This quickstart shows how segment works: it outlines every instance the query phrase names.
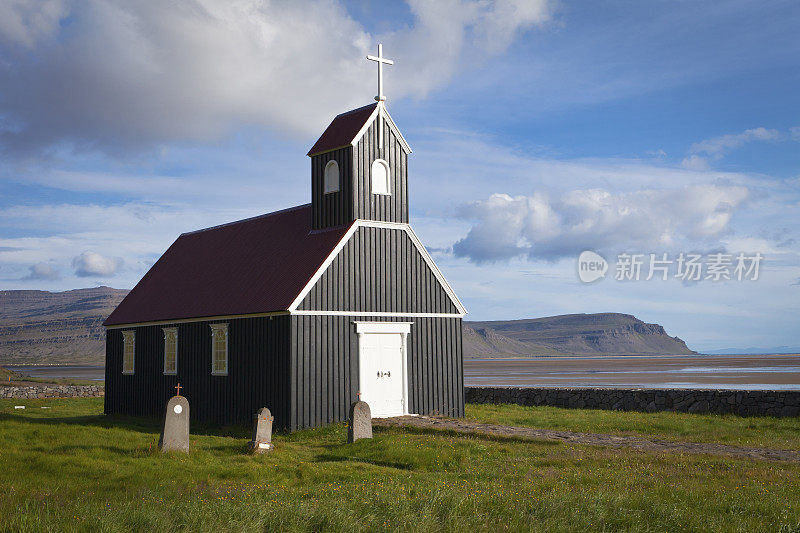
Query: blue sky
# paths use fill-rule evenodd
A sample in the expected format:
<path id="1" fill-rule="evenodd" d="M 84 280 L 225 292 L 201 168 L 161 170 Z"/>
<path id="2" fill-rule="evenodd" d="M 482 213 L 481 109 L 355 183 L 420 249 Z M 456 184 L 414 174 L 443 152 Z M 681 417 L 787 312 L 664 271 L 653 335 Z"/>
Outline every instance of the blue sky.
<path id="1" fill-rule="evenodd" d="M 698 350 L 744 347 L 800 346 L 800 103 L 800 39 L 796 37 L 800 8 L 796 2 L 642 2 L 458 1 L 390 3 L 317 1 L 233 3 L 213 0 L 160 3 L 41 1 L 16 0 L 0 6 L 0 288 L 62 290 L 102 284 L 130 289 L 179 233 L 308 202 L 309 163 L 304 154 L 335 114 L 370 102 L 375 92 L 374 66 L 363 57 L 380 41 L 396 64 L 386 69 L 387 106 L 414 150 L 410 162 L 412 224 L 476 320 L 524 318 L 576 312 L 622 311 L 662 325 Z M 621 253 L 763 254 L 759 280 L 614 280 L 614 260 Z M 588 285 L 578 280 L 576 258 L 586 248 L 600 253 L 613 265 L 607 278 Z"/>

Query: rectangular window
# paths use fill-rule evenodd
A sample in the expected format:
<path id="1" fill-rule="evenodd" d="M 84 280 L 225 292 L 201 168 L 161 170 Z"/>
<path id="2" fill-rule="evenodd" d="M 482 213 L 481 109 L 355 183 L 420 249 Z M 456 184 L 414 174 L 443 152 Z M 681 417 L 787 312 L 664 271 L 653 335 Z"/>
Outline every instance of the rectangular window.
<path id="1" fill-rule="evenodd" d="M 222 324 L 210 324 L 212 335 L 212 375 L 227 375 L 228 371 L 228 324 L 224 323 Z"/>
<path id="2" fill-rule="evenodd" d="M 164 336 L 164 375 L 175 375 L 177 372 L 177 351 L 178 337 L 177 328 L 163 328 Z"/>
<path id="3" fill-rule="evenodd" d="M 123 374 L 134 374 L 135 366 L 135 330 L 122 331 L 123 337 Z"/>

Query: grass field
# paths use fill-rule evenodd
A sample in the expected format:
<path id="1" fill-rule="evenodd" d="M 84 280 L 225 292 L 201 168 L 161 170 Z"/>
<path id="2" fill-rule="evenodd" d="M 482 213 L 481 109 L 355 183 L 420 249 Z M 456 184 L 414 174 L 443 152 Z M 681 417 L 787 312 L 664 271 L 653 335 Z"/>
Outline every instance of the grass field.
<path id="1" fill-rule="evenodd" d="M 191 456 L 163 456 L 155 450 L 159 427 L 150 421 L 102 417 L 102 399 L 67 400 L 0 401 L 0 530 L 197 531 L 387 530 L 420 531 L 453 530 L 506 531 L 800 531 L 800 465 L 693 455 L 659 454 L 548 442 L 510 440 L 376 428 L 375 439 L 345 445 L 345 425 L 275 436 L 275 453 L 257 457 L 245 455 L 246 429 L 193 427 Z M 557 412 L 543 408 L 469 406 L 469 416 L 489 421 L 533 425 L 544 419 L 548 427 L 644 433 L 696 439 L 709 435 L 727 442 L 749 442 L 788 443 L 793 426 L 773 427 L 770 434 L 761 438 L 763 419 L 746 419 L 752 426 L 725 422 L 710 434 L 714 418 L 664 414 L 653 423 L 647 414 L 615 423 L 606 417 L 624 414 L 593 411 Z M 14 404 L 28 406 L 24 411 L 12 409 Z M 686 429 L 696 420 L 697 432 Z"/>
<path id="2" fill-rule="evenodd" d="M 586 432 L 644 436 L 674 441 L 701 442 L 795 450 L 800 449 L 800 418 L 744 417 L 733 415 L 707 415 L 665 412 L 651 413 L 580 409 L 569 409 L 543 406 L 535 408 L 513 405 L 467 404 L 465 417 L 482 422 L 518 426 Z"/>

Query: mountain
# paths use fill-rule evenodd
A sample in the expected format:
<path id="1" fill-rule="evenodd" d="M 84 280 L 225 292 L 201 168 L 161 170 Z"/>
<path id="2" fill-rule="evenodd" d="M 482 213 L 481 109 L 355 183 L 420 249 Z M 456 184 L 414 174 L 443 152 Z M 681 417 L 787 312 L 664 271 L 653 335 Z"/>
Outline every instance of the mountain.
<path id="1" fill-rule="evenodd" d="M 641 355 L 696 354 L 680 338 L 668 336 L 663 327 L 657 324 L 647 324 L 631 315 L 616 313 L 562 315 L 542 318 L 506 321 L 464 322 L 463 350 L 465 358 L 498 357 L 515 357 L 541 355 Z"/>
<path id="2" fill-rule="evenodd" d="M 766 347 L 728 348 L 703 352 L 710 355 L 750 355 L 795 354 L 800 354 L 800 347 L 796 346 L 787 346 Z"/>
<path id="3" fill-rule="evenodd" d="M 96 287 L 55 293 L 31 290 L 19 291 L 0 291 L 0 364 L 73 363 L 103 365 L 105 332 L 102 323 L 129 291 L 105 287 Z M 694 354 L 680 338 L 668 336 L 661 325 L 644 323 L 631 315 L 614 313 L 578 314 L 509 321 L 464 322 L 463 354 L 466 358 L 489 357 L 516 357 L 538 355 Z"/>
<path id="4" fill-rule="evenodd" d="M 0 363 L 66 363 L 103 364 L 105 353 L 105 333 L 102 323 L 129 291 L 103 287 L 52 293 L 47 291 L 25 290 L 0 291 Z"/>

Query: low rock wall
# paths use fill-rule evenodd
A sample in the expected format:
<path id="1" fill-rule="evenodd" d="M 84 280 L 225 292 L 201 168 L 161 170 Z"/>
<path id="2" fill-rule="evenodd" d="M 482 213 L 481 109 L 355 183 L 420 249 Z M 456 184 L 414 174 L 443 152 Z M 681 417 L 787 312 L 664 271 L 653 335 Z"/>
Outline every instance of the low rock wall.
<path id="1" fill-rule="evenodd" d="M 69 385 L 50 385 L 44 384 L 39 386 L 0 386 L 0 399 L 21 399 L 54 398 L 89 397 L 100 397 L 104 396 L 104 386 L 96 385 L 75 386 Z"/>
<path id="2" fill-rule="evenodd" d="M 465 387 L 465 399 L 467 403 L 485 403 L 554 406 L 561 407 L 652 412 L 665 411 L 696 413 L 731 413 L 743 416 L 763 416 L 786 417 L 800 416 L 800 391 L 796 391 L 672 389 L 535 388 L 491 387 Z"/>

